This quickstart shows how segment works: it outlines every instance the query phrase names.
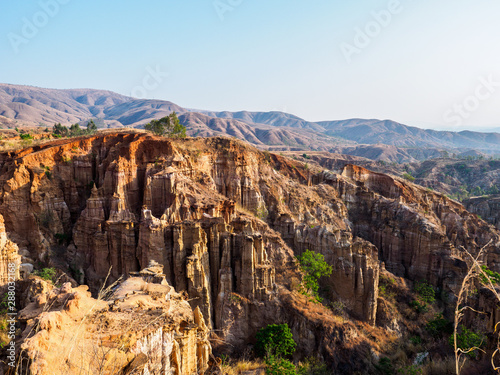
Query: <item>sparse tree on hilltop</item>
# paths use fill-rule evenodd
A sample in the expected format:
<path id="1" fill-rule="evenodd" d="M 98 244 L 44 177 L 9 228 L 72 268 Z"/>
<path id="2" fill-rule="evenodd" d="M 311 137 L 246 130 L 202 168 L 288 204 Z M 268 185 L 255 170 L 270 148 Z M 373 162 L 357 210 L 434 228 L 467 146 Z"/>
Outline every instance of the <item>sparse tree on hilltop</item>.
<path id="1" fill-rule="evenodd" d="M 89 134 L 93 134 L 97 132 L 97 126 L 93 120 L 90 120 L 87 124 L 87 133 Z"/>
<path id="2" fill-rule="evenodd" d="M 171 135 L 173 136 L 181 138 L 185 138 L 186 136 L 186 127 L 181 124 L 177 116 L 175 111 L 170 115 L 171 119 L 172 132 Z"/>
<path id="3" fill-rule="evenodd" d="M 83 132 L 78 123 L 76 123 L 72 125 L 71 126 L 69 129 L 71 137 L 72 136 L 78 136 L 82 134 Z"/>
<path id="4" fill-rule="evenodd" d="M 170 114 L 170 115 L 157 120 L 153 120 L 149 123 L 145 125 L 145 129 L 152 132 L 156 135 L 163 136 L 177 137 L 182 138 L 186 137 L 186 127 L 181 124 L 175 112 Z"/>
<path id="5" fill-rule="evenodd" d="M 65 126 L 64 126 L 60 123 L 58 123 L 54 125 L 53 130 L 53 134 L 57 136 L 60 136 L 65 137 L 69 135 L 69 129 Z"/>

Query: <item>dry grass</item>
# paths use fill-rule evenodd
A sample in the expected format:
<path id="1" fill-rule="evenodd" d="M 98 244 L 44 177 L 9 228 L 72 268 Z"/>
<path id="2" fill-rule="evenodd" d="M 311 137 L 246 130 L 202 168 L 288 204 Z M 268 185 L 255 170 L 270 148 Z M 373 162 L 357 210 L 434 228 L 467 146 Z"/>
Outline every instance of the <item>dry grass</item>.
<path id="1" fill-rule="evenodd" d="M 8 140 L 4 140 L 0 141 L 0 152 L 17 150 L 19 149 L 36 146 L 37 145 L 48 142 L 50 140 L 28 140 L 14 139 L 10 139 Z"/>
<path id="2" fill-rule="evenodd" d="M 421 375 L 450 375 L 455 374 L 455 362 L 453 358 L 448 358 L 440 360 L 439 359 L 430 361 L 425 364 L 422 368 L 422 372 Z"/>
<path id="3" fill-rule="evenodd" d="M 242 360 L 234 361 L 230 361 L 227 363 L 223 363 L 220 367 L 220 375 L 238 375 L 248 371 L 252 371 L 263 370 L 265 369 L 265 363 L 259 359 L 251 361 L 252 360 Z"/>
<path id="4" fill-rule="evenodd" d="M 249 216 L 254 217 L 255 217 L 255 214 L 249 210 L 243 207 L 240 203 L 236 202 L 235 207 L 236 211 L 242 212 L 243 213 Z"/>
<path id="5" fill-rule="evenodd" d="M 117 337 L 115 342 L 110 345 L 105 345 L 99 332 L 93 334 L 94 338 L 87 338 L 86 332 L 87 328 L 86 324 L 92 317 L 100 302 L 106 301 L 112 293 L 112 289 L 121 281 L 121 277 L 116 281 L 107 287 L 106 286 L 111 270 L 111 267 L 101 288 L 98 293 L 98 297 L 93 304 L 89 306 L 85 306 L 85 311 L 71 332 L 69 332 L 69 337 L 62 336 L 65 345 L 59 354 L 60 361 L 53 364 L 54 373 L 66 373 L 71 369 L 71 373 L 82 375 L 113 375 L 121 373 L 123 366 L 120 367 L 124 362 L 122 353 L 127 343 L 122 336 Z M 32 358 L 25 352 L 25 349 L 21 349 L 18 358 L 16 368 L 16 374 L 22 375 L 26 374 L 30 374 L 32 370 L 31 365 Z M 26 335 L 26 339 L 31 338 L 41 330 L 40 321 L 32 326 L 30 332 Z M 52 302 L 47 302 L 43 307 L 42 312 L 39 316 L 49 312 L 58 298 L 54 298 Z M 57 284 L 64 275 L 63 273 L 53 284 Z M 131 327 L 124 327 L 125 333 Z M 101 332 L 104 327 L 99 327 Z M 130 325 L 135 324 L 131 320 Z M 69 301 L 65 300 L 64 305 Z M 129 374 L 134 374 L 137 372 L 132 372 Z M 87 360 L 91 357 L 91 361 Z"/>

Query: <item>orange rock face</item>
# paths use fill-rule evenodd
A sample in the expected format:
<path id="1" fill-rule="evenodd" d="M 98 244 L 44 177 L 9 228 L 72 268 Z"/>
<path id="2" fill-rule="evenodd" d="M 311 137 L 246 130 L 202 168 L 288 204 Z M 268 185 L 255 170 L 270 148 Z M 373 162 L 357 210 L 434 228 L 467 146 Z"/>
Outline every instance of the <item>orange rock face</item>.
<path id="1" fill-rule="evenodd" d="M 295 257 L 307 249 L 322 253 L 335 270 L 330 278 L 322 281 L 329 299 L 343 301 L 352 315 L 371 324 L 375 323 L 381 261 L 388 271 L 411 280 L 425 279 L 449 292 L 455 289 L 463 271 L 460 250 L 462 245 L 472 252 L 498 236 L 498 232 L 454 202 L 441 195 L 396 178 L 348 165 L 338 174 L 325 170 L 311 170 L 298 163 L 273 154 L 266 154 L 236 141 L 220 138 L 172 140 L 141 134 L 116 134 L 61 141 L 0 156 L 2 165 L 0 213 L 4 216 L 6 230 L 14 242 L 28 249 L 32 259 L 46 259 L 56 247 L 67 265 L 83 271 L 80 281 L 97 290 L 109 272 L 111 281 L 138 271 L 153 261 L 163 264 L 166 280 L 176 291 L 188 293 L 190 307 L 201 314 L 207 327 L 217 333 L 221 340 L 237 348 L 249 342 L 261 326 L 280 320 L 287 321 L 296 335 L 304 335 L 303 348 L 307 353 L 320 350 L 313 327 L 294 296 L 301 276 Z M 490 268 L 498 269 L 498 241 L 493 241 L 486 253 Z"/>

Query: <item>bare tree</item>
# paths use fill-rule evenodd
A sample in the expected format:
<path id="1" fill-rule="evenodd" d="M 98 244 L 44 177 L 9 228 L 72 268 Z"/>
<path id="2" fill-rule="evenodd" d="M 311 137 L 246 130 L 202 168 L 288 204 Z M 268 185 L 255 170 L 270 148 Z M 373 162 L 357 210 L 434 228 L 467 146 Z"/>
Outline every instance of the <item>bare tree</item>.
<path id="1" fill-rule="evenodd" d="M 486 312 L 475 309 L 467 303 L 471 292 L 475 289 L 475 285 L 479 284 L 488 289 L 494 296 L 499 303 L 500 301 L 500 295 L 496 288 L 492 279 L 485 271 L 480 261 L 484 251 L 493 242 L 490 241 L 480 249 L 476 256 L 474 256 L 462 246 L 463 253 L 467 255 L 468 270 L 462 281 L 461 287 L 457 296 L 457 300 L 455 309 L 454 318 L 453 342 L 455 358 L 455 365 L 456 375 L 460 374 L 467 360 L 466 355 L 476 350 L 484 352 L 479 346 L 475 346 L 468 348 L 460 348 L 457 338 L 460 323 L 468 311 L 479 314 L 487 314 Z M 500 367 L 495 366 L 494 361 L 495 356 L 500 353 L 500 342 L 497 342 L 497 347 L 491 358 L 491 362 L 494 370 L 499 370 Z M 499 323 L 495 324 L 495 333 Z"/>

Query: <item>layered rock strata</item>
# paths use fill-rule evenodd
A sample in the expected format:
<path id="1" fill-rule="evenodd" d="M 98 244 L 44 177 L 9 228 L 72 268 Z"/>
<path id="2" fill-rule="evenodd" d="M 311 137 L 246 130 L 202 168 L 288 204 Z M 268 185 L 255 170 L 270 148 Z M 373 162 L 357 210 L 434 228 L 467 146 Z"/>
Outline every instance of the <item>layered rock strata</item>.
<path id="1" fill-rule="evenodd" d="M 352 316 L 374 325 L 377 313 L 378 277 L 382 261 L 388 271 L 411 280 L 426 279 L 447 292 L 455 291 L 463 274 L 462 247 L 473 253 L 490 242 L 483 260 L 494 270 L 498 270 L 499 235 L 497 230 L 446 197 L 405 181 L 352 165 L 343 166 L 342 174 L 307 166 L 275 154 L 263 153 L 237 141 L 222 138 L 171 140 L 143 134 L 113 134 L 60 141 L 13 153 L 1 155 L 0 210 L 12 240 L 29 250 L 31 258 L 46 261 L 54 254 L 61 254 L 70 269 L 82 270 L 79 281 L 97 292 L 108 274 L 111 281 L 137 272 L 154 260 L 163 266 L 166 279 L 175 290 L 186 293 L 191 309 L 200 312 L 207 327 L 223 342 L 236 349 L 252 340 L 259 328 L 282 317 L 298 332 L 310 335 L 303 346 L 307 354 L 319 349 L 318 330 L 304 314 L 295 289 L 301 277 L 295 257 L 307 249 L 322 253 L 334 269 L 332 277 L 321 281 L 330 300 L 343 300 Z"/>

